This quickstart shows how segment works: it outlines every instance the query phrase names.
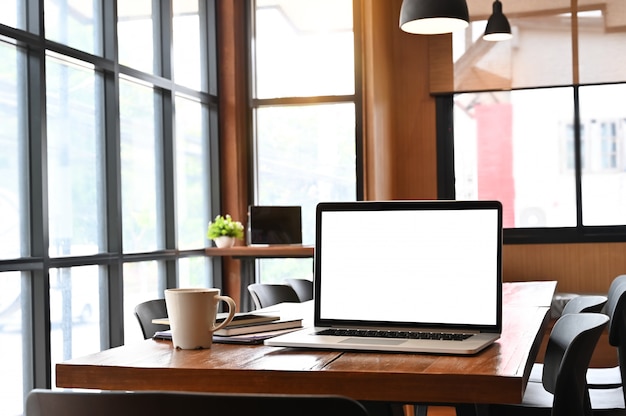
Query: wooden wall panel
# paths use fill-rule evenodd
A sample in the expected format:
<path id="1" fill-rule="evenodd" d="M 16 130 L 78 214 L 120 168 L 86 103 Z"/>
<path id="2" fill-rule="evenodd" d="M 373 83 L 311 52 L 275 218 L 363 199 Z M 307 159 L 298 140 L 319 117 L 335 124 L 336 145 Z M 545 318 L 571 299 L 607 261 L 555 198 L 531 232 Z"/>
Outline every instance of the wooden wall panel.
<path id="1" fill-rule="evenodd" d="M 364 199 L 369 200 L 391 199 L 393 171 L 392 173 L 393 153 L 391 145 L 391 138 L 395 136 L 395 127 L 393 121 L 393 114 L 395 110 L 393 78 L 394 68 L 392 53 L 392 37 L 389 28 L 390 22 L 393 18 L 392 10 L 386 1 L 374 0 L 362 0 L 362 39 L 363 49 L 362 53 L 363 81 L 363 100 L 364 144 L 363 148 L 364 168 Z"/>
<path id="2" fill-rule="evenodd" d="M 248 116 L 247 63 L 247 41 L 245 27 L 246 15 L 244 2 L 236 0 L 220 0 L 217 4 L 219 46 L 218 50 L 219 68 L 219 91 L 220 159 L 221 181 L 220 185 L 221 205 L 221 214 L 230 214 L 233 218 L 244 222 L 247 216 L 249 164 Z M 224 257 L 223 262 L 223 293 L 233 298 L 238 305 L 240 304 L 240 261 Z"/>
<path id="3" fill-rule="evenodd" d="M 550 280 L 558 280 L 557 291 L 569 293 L 597 293 L 606 294 L 612 279 L 621 274 L 626 274 L 626 243 L 584 243 L 579 244 L 548 244 L 526 245 L 505 245 L 503 249 L 503 276 L 505 281 Z"/>
<path id="4" fill-rule="evenodd" d="M 436 174 L 436 148 L 435 103 L 429 92 L 429 37 L 408 34 L 399 30 L 398 23 L 401 0 L 362 0 L 364 20 L 363 29 L 364 117 L 365 121 L 364 154 L 366 171 L 365 180 L 366 199 L 428 199 L 437 197 Z"/>

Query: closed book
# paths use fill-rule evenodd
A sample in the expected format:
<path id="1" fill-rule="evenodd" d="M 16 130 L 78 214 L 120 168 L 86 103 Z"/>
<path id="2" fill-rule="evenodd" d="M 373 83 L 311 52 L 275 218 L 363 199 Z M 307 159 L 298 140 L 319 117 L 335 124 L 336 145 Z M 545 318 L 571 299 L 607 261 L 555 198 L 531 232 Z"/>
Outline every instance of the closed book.
<path id="1" fill-rule="evenodd" d="M 281 316 L 277 315 L 256 313 L 244 313 L 236 313 L 233 319 L 226 327 L 261 323 L 265 323 L 279 320 Z M 151 321 L 155 324 L 169 325 L 169 318 L 158 318 Z M 228 313 L 218 313 L 216 317 L 216 323 L 222 322 L 228 315 Z"/>
<path id="2" fill-rule="evenodd" d="M 276 321 L 280 319 L 279 315 L 264 314 L 256 313 L 236 313 L 231 322 L 226 327 L 254 324 L 258 324 Z M 216 324 L 221 322 L 229 315 L 226 313 L 218 313 L 216 317 Z"/>
<path id="3" fill-rule="evenodd" d="M 302 327 L 302 319 L 293 319 L 291 320 L 280 320 L 262 323 L 254 324 L 242 325 L 228 326 L 219 330 L 214 332 L 214 335 L 223 336 L 228 336 L 248 334 L 271 331 L 286 329 L 298 328 Z"/>

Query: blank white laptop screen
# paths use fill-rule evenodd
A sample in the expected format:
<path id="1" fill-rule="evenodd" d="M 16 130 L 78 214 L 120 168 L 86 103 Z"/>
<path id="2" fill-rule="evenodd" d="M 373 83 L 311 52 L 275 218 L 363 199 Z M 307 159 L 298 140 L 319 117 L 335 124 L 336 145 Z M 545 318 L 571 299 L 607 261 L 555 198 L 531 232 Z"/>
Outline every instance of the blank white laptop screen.
<path id="1" fill-rule="evenodd" d="M 500 335 L 502 324 L 502 280 L 501 275 L 502 205 L 497 201 L 370 201 L 323 203 L 317 205 L 314 286 L 314 327 L 265 340 L 266 345 L 295 347 L 458 354 L 474 354 L 495 342 Z"/>
<path id="2" fill-rule="evenodd" d="M 494 209 L 409 209 L 395 210 L 321 211 L 321 261 L 318 265 L 321 276 L 319 314 L 320 319 L 397 322 L 419 322 L 425 324 L 497 325 L 497 319 L 499 262 L 498 211 Z"/>

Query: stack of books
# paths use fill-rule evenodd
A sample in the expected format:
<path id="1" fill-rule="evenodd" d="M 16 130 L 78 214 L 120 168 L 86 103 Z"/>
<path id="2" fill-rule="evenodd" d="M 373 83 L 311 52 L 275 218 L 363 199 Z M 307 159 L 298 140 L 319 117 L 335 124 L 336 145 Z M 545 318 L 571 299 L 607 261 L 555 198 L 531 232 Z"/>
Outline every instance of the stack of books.
<path id="1" fill-rule="evenodd" d="M 214 332 L 214 335 L 221 336 L 228 336 L 241 335 L 290 329 L 298 328 L 302 327 L 302 319 L 281 320 L 279 315 L 273 315 L 249 313 L 238 313 L 227 326 Z M 224 319 L 220 314 L 216 320 L 218 322 Z"/>
<path id="2" fill-rule="evenodd" d="M 264 339 L 270 338 L 302 327 L 302 319 L 292 319 L 284 320 L 278 315 L 263 313 L 251 313 L 237 313 L 231 322 L 225 327 L 214 332 L 213 341 L 217 343 L 238 343 L 251 344 L 262 343 Z M 158 339 L 166 339 L 171 340 L 171 330 L 156 332 L 153 338 Z M 221 322 L 227 317 L 227 313 L 219 313 L 215 322 Z M 154 323 L 169 324 L 168 318 L 153 320 Z"/>

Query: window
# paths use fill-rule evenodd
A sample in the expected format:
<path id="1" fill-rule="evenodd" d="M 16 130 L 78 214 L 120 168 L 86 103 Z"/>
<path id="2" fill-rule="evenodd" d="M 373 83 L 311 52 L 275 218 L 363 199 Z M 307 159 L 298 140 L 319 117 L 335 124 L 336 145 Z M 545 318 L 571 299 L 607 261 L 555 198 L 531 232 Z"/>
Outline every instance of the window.
<path id="1" fill-rule="evenodd" d="M 217 113 L 215 39 L 215 2 L 200 0 L 142 1 L 56 0 L 35 1 L 9 0 L 0 19 L 0 99 L 3 127 L 0 133 L 0 333 L 6 354 L 12 358 L 0 376 L 4 412 L 17 415 L 23 412 L 24 397 L 33 387 L 54 388 L 54 363 L 114 346 L 144 340 L 133 313 L 136 303 L 163 296 L 163 289 L 181 284 L 188 286 L 220 286 L 213 276 L 214 261 L 204 256 L 206 226 L 217 201 Z M 45 39 L 36 21 L 44 24 Z"/>
<path id="2" fill-rule="evenodd" d="M 452 113 L 453 139 L 441 131 L 440 142 L 443 155 L 449 139 L 455 149 L 442 159 L 454 173 L 452 182 L 444 184 L 442 197 L 462 199 L 499 199 L 504 205 L 505 242 L 551 242 L 624 241 L 626 220 L 626 149 L 626 112 L 624 108 L 625 79 L 611 58 L 622 50 L 626 37 L 622 32 L 608 30 L 616 23 L 611 10 L 576 12 L 575 1 L 570 14 L 548 4 L 536 5 L 524 4 L 514 5 L 506 11 L 513 30 L 514 40 L 494 44 L 481 40 L 479 35 L 484 28 L 484 22 L 473 21 L 468 32 L 454 35 L 454 79 L 453 94 L 440 96 L 439 117 L 447 118 Z M 471 2 L 467 5 L 479 15 L 480 5 Z M 578 41 L 571 42 L 575 27 Z"/>
<path id="3" fill-rule="evenodd" d="M 257 0 L 253 9 L 254 27 L 253 111 L 254 125 L 254 203 L 258 205 L 298 205 L 302 207 L 303 244 L 314 245 L 315 207 L 319 201 L 356 200 L 358 196 L 357 148 L 358 96 L 355 86 L 355 37 L 353 27 L 353 0 L 326 2 L 311 0 L 299 2 L 284 0 Z M 266 282 L 281 282 L 288 277 L 312 278 L 312 263 L 310 259 L 279 259 L 259 261 L 260 280 Z"/>

